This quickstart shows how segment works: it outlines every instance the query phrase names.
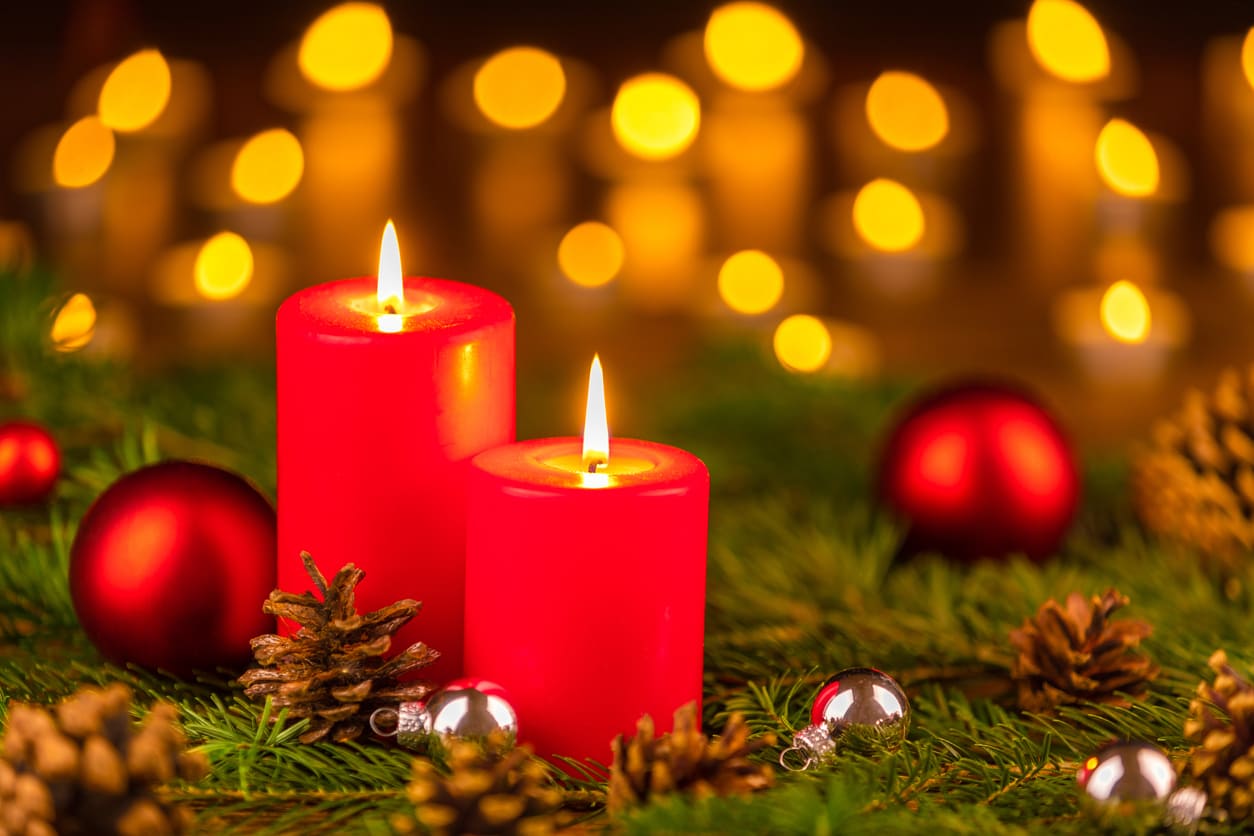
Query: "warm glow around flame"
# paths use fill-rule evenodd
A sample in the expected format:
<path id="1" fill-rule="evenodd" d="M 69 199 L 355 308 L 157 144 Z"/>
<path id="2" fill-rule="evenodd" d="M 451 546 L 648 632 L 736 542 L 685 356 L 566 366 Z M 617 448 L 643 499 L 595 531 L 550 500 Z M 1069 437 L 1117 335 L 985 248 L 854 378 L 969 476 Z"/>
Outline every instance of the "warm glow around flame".
<path id="1" fill-rule="evenodd" d="M 63 352 L 75 351 L 87 345 L 94 335 L 97 316 L 93 302 L 86 294 L 76 293 L 67 300 L 57 313 L 52 327 L 51 338 L 56 350 Z"/>
<path id="2" fill-rule="evenodd" d="M 1151 142 L 1141 130 L 1126 120 L 1116 118 L 1110 120 L 1103 128 L 1098 137 L 1095 148 L 1095 157 L 1099 172 L 1104 182 L 1113 190 L 1122 195 L 1133 197 L 1145 197 L 1156 193 L 1160 179 L 1160 168 L 1157 155 Z"/>
<path id="3" fill-rule="evenodd" d="M 377 297 L 380 311 L 386 314 L 400 314 L 403 304 L 403 275 L 399 251 L 399 246 L 393 222 L 389 220 L 385 227 L 381 244 L 377 286 Z"/>
<path id="4" fill-rule="evenodd" d="M 1243 40 L 1241 54 L 1241 59 L 1244 76 L 1249 84 L 1254 88 L 1254 26 L 1246 34 Z"/>
<path id="5" fill-rule="evenodd" d="M 1103 327 L 1115 339 L 1121 342 L 1135 344 L 1144 342 L 1149 335 L 1151 324 L 1151 314 L 1148 301 L 1142 291 L 1129 281 L 1121 280 L 1111 285 L 1103 295 L 1100 305 L 1100 314 Z"/>
<path id="6" fill-rule="evenodd" d="M 710 66 L 721 79 L 736 88 L 755 92 L 774 89 L 792 80 L 800 70 L 804 56 L 804 43 L 794 24 L 777 9 L 761 3 L 740 1 L 721 6 L 712 13 L 704 33 L 704 52 Z"/>
<path id="7" fill-rule="evenodd" d="M 594 355 L 590 370 L 583 440 L 582 459 L 585 470 L 595 472 L 609 463 L 609 435 L 605 399 L 603 373 L 599 355 Z"/>
<path id="8" fill-rule="evenodd" d="M 135 53 L 118 64 L 106 78 L 98 99 L 98 115 L 103 124 L 117 131 L 132 132 L 140 131 L 155 122 L 165 110 L 170 100 L 172 85 L 172 76 L 168 63 L 158 50 L 146 49 Z"/>
<path id="9" fill-rule="evenodd" d="M 344 91 L 359 89 L 377 80 L 387 68 L 392 58 L 394 39 L 390 20 L 381 5 L 363 2 L 346 2 L 326 11 L 311 24 L 301 40 L 298 55 L 298 64 L 304 76 L 315 84 L 327 90 Z"/>
<path id="10" fill-rule="evenodd" d="M 1040 65 L 1050 73 L 1066 81 L 1077 83 L 1089 83 L 1108 77 L 1111 67 L 1110 50 L 1101 26 L 1087 9 L 1072 0 L 1035 0 L 1028 13 L 1027 30 L 1029 49 Z"/>

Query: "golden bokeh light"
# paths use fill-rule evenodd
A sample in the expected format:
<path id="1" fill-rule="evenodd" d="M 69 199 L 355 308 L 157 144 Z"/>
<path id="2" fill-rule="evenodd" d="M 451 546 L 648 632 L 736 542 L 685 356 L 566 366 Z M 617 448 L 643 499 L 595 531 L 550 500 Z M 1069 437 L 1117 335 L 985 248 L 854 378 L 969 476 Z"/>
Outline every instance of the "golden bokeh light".
<path id="1" fill-rule="evenodd" d="M 531 128 L 541 124 L 551 117 L 561 104 L 566 90 L 566 78 L 560 60 L 550 53 L 533 47 L 513 47 L 497 53 L 487 60 L 474 75 L 473 90 L 475 102 L 484 116 L 497 125 L 516 130 Z"/>
<path id="2" fill-rule="evenodd" d="M 1246 79 L 1249 84 L 1254 88 L 1254 26 L 1246 34 L 1243 40 L 1241 51 L 1241 60 L 1243 72 Z"/>
<path id="3" fill-rule="evenodd" d="M 231 186 L 239 197 L 251 203 L 270 204 L 286 198 L 299 183 L 304 171 L 304 156 L 300 143 L 292 133 L 284 129 L 278 128 L 260 132 L 245 142 L 236 155 L 231 170 Z"/>
<path id="4" fill-rule="evenodd" d="M 1057 77 L 1070 82 L 1083 83 L 1101 80 L 1110 73 L 1111 63 L 1109 46 L 1099 23 L 1084 7 L 1072 0 L 1035 0 L 1029 11 L 1027 21 L 1027 33 L 1029 49 L 1036 60 L 1045 70 Z"/>
<path id="5" fill-rule="evenodd" d="M 764 91 L 780 87 L 793 79 L 799 71 L 804 57 L 804 45 L 796 28 L 789 18 L 771 6 L 756 2 L 733 2 L 718 8 L 711 15 L 704 32 L 704 51 L 708 63 L 718 77 L 731 86 L 748 91 Z"/>
<path id="6" fill-rule="evenodd" d="M 1112 284 L 1103 294 L 1100 304 L 1100 316 L 1103 327 L 1110 336 L 1121 342 L 1135 344 L 1144 342 L 1150 334 L 1151 316 L 1148 300 L 1136 285 L 1126 280 L 1121 280 Z"/>
<path id="7" fill-rule="evenodd" d="M 340 92 L 362 88 L 378 79 L 389 65 L 393 50 L 393 32 L 390 20 L 382 7 L 373 3 L 349 2 L 331 8 L 316 19 L 305 32 L 298 51 L 298 63 L 303 75 L 314 84 L 328 90 Z"/>
<path id="8" fill-rule="evenodd" d="M 75 293 L 63 304 L 56 314 L 51 330 L 51 339 L 56 351 L 67 352 L 76 351 L 89 343 L 94 335 L 97 315 L 93 302 L 85 293 Z"/>
<path id="9" fill-rule="evenodd" d="M 621 270 L 625 255 L 623 241 L 616 231 L 606 224 L 594 221 L 579 223 L 566 233 L 559 244 L 557 256 L 559 266 L 565 276 L 575 284 L 585 287 L 597 287 L 610 282 Z"/>
<path id="10" fill-rule="evenodd" d="M 697 96 L 689 86 L 675 77 L 660 73 L 648 73 L 631 78 L 620 87 L 612 107 L 611 118 L 614 135 L 621 146 L 634 155 L 647 159 L 658 160 L 676 156 L 688 148 L 696 137 L 700 122 L 700 106 Z"/>
<path id="11" fill-rule="evenodd" d="M 1158 188 L 1160 177 L 1160 168 L 1158 158 L 1151 142 L 1141 130 L 1125 120 L 1116 118 L 1109 121 L 1099 134 L 1095 148 L 1095 160 L 1102 179 L 1113 191 L 1126 196 L 1141 197 L 1152 195 Z"/>
<path id="12" fill-rule="evenodd" d="M 195 288 L 205 298 L 217 301 L 229 299 L 239 295 L 251 282 L 254 266 L 253 252 L 244 238 L 234 232 L 224 231 L 209 238 L 202 246 L 196 256 L 194 267 Z"/>
<path id="13" fill-rule="evenodd" d="M 779 324 L 774 332 L 773 345 L 776 357 L 787 370 L 798 372 L 814 372 L 823 368 L 831 357 L 832 347 L 831 334 L 821 320 L 809 315 L 799 314 L 787 317 Z"/>
<path id="14" fill-rule="evenodd" d="M 1237 272 L 1254 274 L 1254 205 L 1231 207 L 1223 210 L 1215 217 L 1210 227 L 1210 240 L 1212 252 L 1217 260 L 1226 267 Z"/>
<path id="15" fill-rule="evenodd" d="M 121 61 L 109 74 L 101 90 L 98 101 L 98 116 L 106 126 L 121 132 L 136 132 L 148 127 L 163 113 L 170 99 L 172 84 L 171 70 L 165 58 L 156 49 L 146 49 L 138 52 Z"/>
<path id="16" fill-rule="evenodd" d="M 925 217 L 919 200 L 908 188 L 898 182 L 883 178 L 877 178 L 863 187 L 855 197 L 852 210 L 853 224 L 860 238 L 873 248 L 886 252 L 901 252 L 911 249 L 922 239 L 925 229 Z"/>
<path id="17" fill-rule="evenodd" d="M 781 298 L 784 287 L 784 276 L 782 268 L 771 256 L 759 250 L 744 250 L 731 255 L 720 268 L 717 282 L 719 294 L 723 301 L 736 312 L 751 315 L 763 313 L 774 307 Z"/>
<path id="18" fill-rule="evenodd" d="M 79 188 L 93 184 L 106 174 L 113 160 L 115 151 L 115 140 L 112 131 L 95 116 L 86 116 L 69 127 L 57 143 L 53 157 L 53 177 L 57 185 L 69 188 Z"/>
<path id="19" fill-rule="evenodd" d="M 888 71 L 881 74 L 872 84 L 867 94 L 865 110 L 868 121 L 876 136 L 889 146 L 902 151 L 917 152 L 934 147 L 944 139 L 949 129 L 949 116 L 944 100 L 934 86 L 916 74 L 900 71 Z"/>

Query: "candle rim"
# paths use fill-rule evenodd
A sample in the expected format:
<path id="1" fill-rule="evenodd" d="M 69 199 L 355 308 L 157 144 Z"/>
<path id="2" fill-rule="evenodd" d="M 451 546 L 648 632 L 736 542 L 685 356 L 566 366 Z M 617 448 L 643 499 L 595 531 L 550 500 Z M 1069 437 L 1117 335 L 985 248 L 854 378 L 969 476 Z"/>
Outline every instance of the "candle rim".
<path id="1" fill-rule="evenodd" d="M 413 294 L 433 299 L 435 304 L 427 310 L 411 314 L 401 313 L 405 327 L 394 333 L 385 333 L 376 327 L 378 315 L 366 313 L 352 304 L 360 296 L 374 300 L 377 292 L 377 277 L 359 276 L 328 281 L 297 290 L 282 302 L 276 316 L 278 324 L 295 323 L 311 333 L 349 339 L 385 336 L 390 339 L 420 338 L 431 333 L 450 334 L 474 332 L 484 327 L 513 322 L 515 318 L 513 308 L 503 296 L 480 286 L 463 282 L 427 276 L 406 276 L 403 280 L 406 298 Z"/>
<path id="2" fill-rule="evenodd" d="M 686 481 L 696 474 L 703 474 L 708 482 L 708 469 L 697 456 L 681 448 L 641 439 L 610 438 L 610 460 L 617 456 L 646 459 L 654 462 L 654 467 L 634 473 L 612 474 L 601 484 L 590 484 L 581 473 L 551 466 L 546 461 L 572 455 L 579 458 L 582 448 L 582 438 L 575 436 L 564 436 L 520 441 L 490 449 L 475 456 L 470 463 L 473 469 L 488 474 L 520 490 L 543 492 L 547 491 L 664 492 L 673 483 Z"/>

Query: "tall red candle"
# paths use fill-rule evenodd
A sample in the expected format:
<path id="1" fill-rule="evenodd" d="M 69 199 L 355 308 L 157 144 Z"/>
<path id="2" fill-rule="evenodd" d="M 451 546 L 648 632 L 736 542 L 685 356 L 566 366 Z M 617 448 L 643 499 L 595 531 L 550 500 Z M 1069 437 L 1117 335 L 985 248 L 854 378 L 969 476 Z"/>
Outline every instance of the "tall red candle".
<path id="1" fill-rule="evenodd" d="M 442 653 L 441 661 L 423 673 L 442 680 L 462 674 L 466 474 L 469 459 L 480 451 L 511 441 L 514 435 L 514 314 L 506 300 L 481 288 L 439 279 L 401 277 L 393 232 L 386 236 L 379 276 L 330 282 L 300 291 L 282 303 L 277 318 L 278 522 L 278 580 L 280 588 L 296 591 L 310 587 L 298 554 L 308 550 L 328 577 L 349 561 L 367 572 L 356 596 L 362 612 L 408 597 L 423 602 L 423 611 L 395 638 L 395 649 L 420 640 Z"/>
<path id="2" fill-rule="evenodd" d="M 644 441 L 618 439 L 589 453 L 577 437 L 522 442 L 486 451 L 472 461 L 468 495 L 466 671 L 502 684 L 519 714 L 519 735 L 545 757 L 556 754 L 608 763 L 613 736 L 632 731 L 641 714 L 651 714 L 662 732 L 669 728 L 675 708 L 701 698 L 709 474 L 701 461 L 683 450 Z"/>

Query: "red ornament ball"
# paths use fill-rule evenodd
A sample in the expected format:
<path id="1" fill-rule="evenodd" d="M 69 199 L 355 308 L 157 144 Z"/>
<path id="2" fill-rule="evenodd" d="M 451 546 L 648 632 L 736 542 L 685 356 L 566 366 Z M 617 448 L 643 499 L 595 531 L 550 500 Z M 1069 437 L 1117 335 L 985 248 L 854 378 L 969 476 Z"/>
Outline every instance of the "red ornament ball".
<path id="1" fill-rule="evenodd" d="M 262 612 L 262 605 L 276 585 L 276 519 L 272 505 L 241 476 L 212 466 L 184 461 L 169 461 L 142 468 L 118 479 L 91 506 L 81 522 L 70 553 L 69 578 L 72 602 L 85 632 L 103 656 L 120 665 L 130 663 L 187 677 L 193 670 L 238 669 L 251 662 L 250 638 L 274 631 L 274 620 Z"/>
<path id="2" fill-rule="evenodd" d="M 59 448 L 49 432 L 37 424 L 24 421 L 14 421 L 0 425 L 0 506 L 32 504 L 44 501 L 51 493 L 60 471 L 61 458 Z"/>
<path id="3" fill-rule="evenodd" d="M 910 526 L 903 553 L 936 552 L 964 561 L 1022 553 L 1038 563 L 1053 554 L 1061 543 L 1078 507 L 1079 479 L 1075 456 L 1058 422 L 1033 398 L 1009 386 L 984 382 L 954 384 L 925 396 L 906 411 L 887 438 L 878 470 L 880 498 L 904 517 Z"/>

